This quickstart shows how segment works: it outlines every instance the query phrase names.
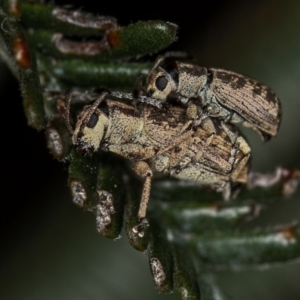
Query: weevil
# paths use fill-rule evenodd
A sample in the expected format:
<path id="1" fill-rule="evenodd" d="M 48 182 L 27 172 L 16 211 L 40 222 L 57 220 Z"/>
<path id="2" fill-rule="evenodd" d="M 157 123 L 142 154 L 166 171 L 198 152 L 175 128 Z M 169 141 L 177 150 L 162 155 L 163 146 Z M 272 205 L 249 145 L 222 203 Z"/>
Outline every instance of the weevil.
<path id="1" fill-rule="evenodd" d="M 107 94 L 103 92 L 92 104 L 84 106 L 78 116 L 72 138 L 72 142 L 83 154 L 92 154 L 100 150 L 112 152 L 132 162 L 134 172 L 144 180 L 142 194 L 138 213 L 139 225 L 132 229 L 142 237 L 146 223 L 146 210 L 150 194 L 152 177 L 155 172 L 160 172 L 182 180 L 193 181 L 223 193 L 224 199 L 229 199 L 234 187 L 247 182 L 250 154 L 246 155 L 235 146 L 235 139 L 231 140 L 228 136 L 242 135 L 233 127 L 227 131 L 215 120 L 213 121 L 216 128 L 216 134 L 214 139 L 211 143 L 207 143 L 210 133 L 198 125 L 186 129 L 187 117 L 185 109 L 181 107 L 173 106 L 166 110 L 162 110 L 148 104 L 140 103 L 137 107 L 107 98 Z"/>
<path id="2" fill-rule="evenodd" d="M 190 119 L 196 119 L 196 123 L 203 121 L 210 122 L 210 117 L 217 117 L 225 122 L 236 123 L 240 123 L 246 127 L 250 127 L 260 135 L 264 142 L 277 135 L 281 120 L 281 105 L 277 96 L 270 88 L 258 81 L 231 71 L 221 69 L 207 68 L 171 59 L 166 56 L 163 56 L 158 58 L 152 69 L 147 76 L 145 90 L 146 96 L 157 99 L 157 101 L 166 102 L 168 99 L 175 98 L 183 104 L 197 105 L 198 110 L 192 109 L 193 113 Z"/>

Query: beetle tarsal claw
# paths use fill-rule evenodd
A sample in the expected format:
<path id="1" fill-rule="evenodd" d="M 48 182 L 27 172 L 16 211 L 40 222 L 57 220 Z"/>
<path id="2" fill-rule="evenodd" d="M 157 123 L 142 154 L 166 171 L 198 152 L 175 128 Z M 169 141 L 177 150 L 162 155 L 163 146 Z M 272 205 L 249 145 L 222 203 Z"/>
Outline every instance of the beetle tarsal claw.
<path id="1" fill-rule="evenodd" d="M 140 220 L 139 224 L 133 227 L 132 229 L 133 233 L 138 235 L 138 236 L 142 238 L 144 236 L 146 228 L 149 227 L 149 224 L 146 218 L 144 218 Z"/>

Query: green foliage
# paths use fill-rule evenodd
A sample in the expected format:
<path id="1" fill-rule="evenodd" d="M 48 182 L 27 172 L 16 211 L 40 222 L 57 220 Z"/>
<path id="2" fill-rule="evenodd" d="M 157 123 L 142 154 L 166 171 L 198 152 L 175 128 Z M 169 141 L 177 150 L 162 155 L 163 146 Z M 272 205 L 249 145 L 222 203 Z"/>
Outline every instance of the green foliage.
<path id="1" fill-rule="evenodd" d="M 24 109 L 28 120 L 29 125 L 41 130 L 46 124 L 43 102 L 43 98 L 38 73 L 36 67 L 35 51 L 31 51 L 26 38 L 27 34 L 20 25 L 17 19 L 12 15 L 11 15 L 3 9 L 4 3 L 0 3 L 0 22 L 1 26 L 0 37 L 0 43 L 2 50 L 2 56 L 20 82 L 21 92 L 22 93 Z M 8 6 L 9 2 L 4 4 Z"/>
<path id="2" fill-rule="evenodd" d="M 50 151 L 60 160 L 69 160 L 69 181 L 74 203 L 87 211 L 96 212 L 95 207 L 101 205 L 101 213 L 96 216 L 97 231 L 107 238 L 115 239 L 119 236 L 124 222 L 130 244 L 139 251 L 147 251 L 155 286 L 159 292 L 168 293 L 175 288 L 182 299 L 228 299 L 220 291 L 214 279 L 214 272 L 219 269 L 238 269 L 248 267 L 259 267 L 276 263 L 283 263 L 300 257 L 300 231 L 295 224 L 251 231 L 241 230 L 240 225 L 258 216 L 262 205 L 269 205 L 284 198 L 281 192 L 282 187 L 297 179 L 292 176 L 283 182 L 279 181 L 270 188 L 243 189 L 233 202 L 224 203 L 219 194 L 203 190 L 197 186 L 170 180 L 157 180 L 151 192 L 152 199 L 148 212 L 149 225 L 143 237 L 137 236 L 131 229 L 139 223 L 137 216 L 141 192 L 141 185 L 132 174 L 126 163 L 114 156 L 106 154 L 96 154 L 91 157 L 83 156 L 72 149 L 68 130 L 62 117 L 65 109 L 59 100 L 66 88 L 77 92 L 83 92 L 87 89 L 100 87 L 131 91 L 137 75 L 149 71 L 150 64 L 133 61 L 143 55 L 155 53 L 165 48 L 176 39 L 176 25 L 161 21 L 151 21 L 141 22 L 124 27 L 117 26 L 116 19 L 109 17 L 99 17 L 99 23 L 96 28 L 86 21 L 95 16 L 86 15 L 87 19 L 82 19 L 71 22 L 63 17 L 68 11 L 53 14 L 54 6 L 6 0 L 0 2 L 1 44 L 1 54 L 20 82 L 26 116 L 31 126 L 41 130 L 48 121 L 47 135 L 49 141 L 52 135 L 57 133 L 56 142 L 61 143 L 62 150 L 59 154 L 55 144 L 49 145 Z M 104 190 L 112 195 L 112 203 L 102 203 L 98 193 Z M 72 108 L 73 116 L 77 114 L 84 103 L 79 101 Z M 299 190 L 291 197 L 299 199 Z M 65 34 L 77 38 L 71 41 Z M 88 38 L 98 39 L 89 43 Z"/>

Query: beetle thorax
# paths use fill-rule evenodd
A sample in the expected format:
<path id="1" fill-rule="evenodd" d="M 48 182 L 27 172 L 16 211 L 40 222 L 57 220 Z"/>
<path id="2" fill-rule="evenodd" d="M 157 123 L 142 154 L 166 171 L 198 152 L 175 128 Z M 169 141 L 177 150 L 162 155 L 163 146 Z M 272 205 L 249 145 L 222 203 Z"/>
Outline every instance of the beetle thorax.
<path id="1" fill-rule="evenodd" d="M 207 69 L 199 66 L 189 64 L 177 62 L 178 74 L 178 84 L 177 93 L 184 98 L 189 98 L 187 99 L 199 97 L 201 91 L 206 88 L 207 82 Z"/>

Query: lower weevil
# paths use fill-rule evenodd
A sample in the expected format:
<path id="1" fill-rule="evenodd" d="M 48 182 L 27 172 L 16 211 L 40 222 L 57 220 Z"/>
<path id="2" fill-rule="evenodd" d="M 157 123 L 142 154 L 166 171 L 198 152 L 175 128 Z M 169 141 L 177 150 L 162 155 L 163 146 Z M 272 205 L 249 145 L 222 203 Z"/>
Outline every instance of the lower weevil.
<path id="1" fill-rule="evenodd" d="M 74 132 L 72 136 L 72 143 L 83 153 L 90 154 L 102 150 L 115 153 L 131 161 L 135 172 L 144 182 L 138 216 L 140 224 L 133 229 L 141 236 L 144 234 L 144 228 L 147 223 L 146 218 L 146 211 L 150 193 L 152 177 L 154 172 L 161 172 L 176 178 L 195 182 L 208 186 L 223 193 L 225 199 L 229 198 L 234 187 L 247 182 L 250 154 L 246 155 L 234 146 L 234 142 L 228 137 L 238 135 L 242 138 L 234 127 L 226 133 L 221 125 L 214 119 L 214 125 L 217 129 L 215 137 L 211 143 L 207 143 L 210 133 L 199 126 L 186 128 L 187 118 L 185 108 L 173 106 L 165 111 L 150 105 L 140 103 L 138 107 L 107 99 L 107 94 L 103 93 L 90 105 L 86 105 L 79 114 L 77 120 Z"/>

